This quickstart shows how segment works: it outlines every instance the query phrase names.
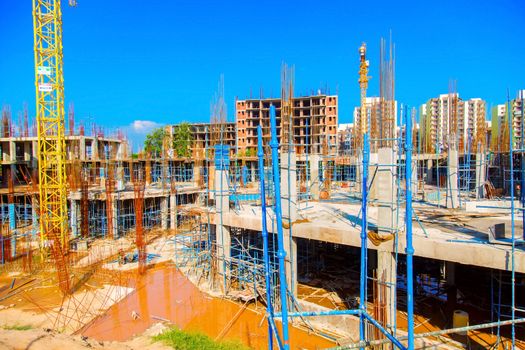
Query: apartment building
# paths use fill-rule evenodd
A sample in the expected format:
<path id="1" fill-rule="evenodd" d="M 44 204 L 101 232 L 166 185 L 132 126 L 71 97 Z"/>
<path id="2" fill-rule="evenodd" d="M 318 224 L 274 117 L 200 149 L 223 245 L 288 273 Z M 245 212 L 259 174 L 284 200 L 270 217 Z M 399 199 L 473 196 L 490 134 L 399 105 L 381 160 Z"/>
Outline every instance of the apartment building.
<path id="1" fill-rule="evenodd" d="M 491 111 L 491 140 L 490 147 L 492 151 L 499 152 L 505 152 L 509 151 L 509 138 L 510 134 L 509 125 L 509 115 L 507 112 L 507 104 L 500 104 L 493 107 Z M 519 90 L 517 93 L 516 98 L 510 101 L 511 114 L 512 120 L 513 147 L 516 149 L 519 148 L 523 148 L 525 132 L 524 117 L 525 90 Z"/>
<path id="2" fill-rule="evenodd" d="M 367 121 L 365 121 L 368 127 L 367 130 L 372 141 L 371 145 L 373 150 L 377 149 L 377 147 L 387 146 L 392 144 L 392 139 L 396 137 L 397 123 L 397 101 L 387 101 L 379 97 L 366 97 L 366 112 Z M 353 112 L 354 122 L 354 148 L 361 149 L 363 140 L 362 139 L 360 127 L 362 118 L 361 113 L 361 106 L 355 107 Z"/>
<path id="3" fill-rule="evenodd" d="M 338 103 L 338 96 L 321 94 L 308 96 L 292 98 L 291 139 L 293 148 L 298 155 L 306 153 L 335 154 L 337 149 Z M 269 98 L 267 99 L 249 99 L 236 101 L 236 114 L 237 138 L 239 153 L 256 156 L 257 146 L 257 127 L 261 125 L 263 133 L 264 143 L 268 145 L 270 138 L 270 120 L 269 116 L 270 104 L 276 107 L 276 120 L 277 136 L 279 144 L 287 144 L 289 140 L 281 140 L 282 135 L 281 124 L 281 114 L 282 100 L 277 98 Z"/>
<path id="4" fill-rule="evenodd" d="M 420 121 L 422 144 L 422 152 L 427 153 L 433 153 L 447 149 L 453 140 L 452 137 L 456 138 L 459 152 L 474 151 L 480 147 L 484 148 L 486 145 L 486 102 L 479 98 L 474 98 L 467 100 L 462 100 L 457 93 L 453 94 L 442 94 L 438 97 L 429 99 L 426 104 L 423 104 L 420 109 Z"/>

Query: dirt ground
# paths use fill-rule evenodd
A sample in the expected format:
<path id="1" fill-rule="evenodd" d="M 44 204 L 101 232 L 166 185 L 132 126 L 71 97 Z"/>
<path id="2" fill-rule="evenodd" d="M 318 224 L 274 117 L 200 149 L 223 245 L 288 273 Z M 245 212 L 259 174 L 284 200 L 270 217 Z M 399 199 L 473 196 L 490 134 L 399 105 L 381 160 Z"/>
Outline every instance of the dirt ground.
<path id="1" fill-rule="evenodd" d="M 69 335 L 43 329 L 18 330 L 12 329 L 0 329 L 0 349 L 16 350 L 20 349 L 43 350 L 59 350 L 66 349 L 70 350 L 91 349 L 104 349 L 127 350 L 139 349 L 154 350 L 167 350 L 171 348 L 152 341 L 151 337 L 162 332 L 166 327 L 160 323 L 157 323 L 140 336 L 136 337 L 129 341 L 125 342 L 100 342 L 86 337 Z"/>

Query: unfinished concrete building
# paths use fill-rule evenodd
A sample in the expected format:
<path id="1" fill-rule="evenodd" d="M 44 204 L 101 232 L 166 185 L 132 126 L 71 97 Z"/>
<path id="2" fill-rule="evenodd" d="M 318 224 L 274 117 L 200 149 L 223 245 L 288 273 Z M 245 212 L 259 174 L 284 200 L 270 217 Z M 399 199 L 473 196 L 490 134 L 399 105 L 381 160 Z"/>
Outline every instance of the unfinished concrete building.
<path id="1" fill-rule="evenodd" d="M 450 140 L 450 136 L 454 134 L 457 138 L 458 145 L 460 152 L 464 152 L 468 147 L 472 150 L 476 150 L 480 147 L 486 150 L 486 102 L 479 98 L 472 98 L 468 100 L 463 100 L 459 98 L 459 94 L 443 94 L 436 98 L 429 99 L 426 104 L 423 104 L 420 109 L 420 123 L 421 127 L 423 152 L 430 153 L 448 149 Z"/>
<path id="2" fill-rule="evenodd" d="M 335 154 L 337 147 L 338 105 L 338 97 L 334 95 L 326 95 L 321 94 L 303 97 L 293 97 L 292 102 L 292 127 L 294 152 L 298 155 L 307 153 L 322 154 Z M 256 99 L 236 100 L 236 113 L 237 139 L 239 151 L 252 156 L 256 155 L 257 139 L 256 129 L 258 125 L 262 125 L 264 141 L 269 142 L 270 132 L 269 109 L 271 104 L 276 107 L 278 136 L 281 143 L 281 99 L 275 98 L 267 99 Z"/>

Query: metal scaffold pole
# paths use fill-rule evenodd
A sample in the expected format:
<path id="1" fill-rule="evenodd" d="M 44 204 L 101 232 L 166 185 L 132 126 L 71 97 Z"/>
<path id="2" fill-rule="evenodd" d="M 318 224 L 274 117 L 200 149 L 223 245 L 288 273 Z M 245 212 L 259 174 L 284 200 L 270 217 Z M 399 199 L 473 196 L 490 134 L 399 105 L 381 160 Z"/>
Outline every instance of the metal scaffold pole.
<path id="1" fill-rule="evenodd" d="M 414 349 L 414 317 L 413 264 L 413 260 L 414 250 L 412 242 L 412 168 L 412 152 L 413 148 L 412 139 L 412 118 L 407 115 L 407 108 L 405 105 L 405 148 L 406 152 L 405 169 L 406 193 L 406 207 L 405 211 L 406 225 L 406 254 L 407 276 L 407 319 L 408 341 L 408 349 L 410 350 Z"/>
<path id="2" fill-rule="evenodd" d="M 274 322 L 273 315 L 273 307 L 271 299 L 272 295 L 271 290 L 270 271 L 269 260 L 268 241 L 267 220 L 267 216 L 265 192 L 264 167 L 264 153 L 262 139 L 262 130 L 261 125 L 258 125 L 257 131 L 258 137 L 258 160 L 260 183 L 261 204 L 262 212 L 262 227 L 263 249 L 263 253 L 265 272 L 265 278 L 267 306 L 266 308 L 267 312 L 268 328 L 268 348 L 269 350 L 273 349 L 273 340 L 272 323 Z"/>
<path id="3" fill-rule="evenodd" d="M 276 131 L 276 123 L 275 106 L 271 105 L 270 107 L 271 139 L 270 143 L 272 158 L 272 168 L 275 191 L 275 210 L 277 230 L 278 246 L 278 250 L 277 254 L 279 262 L 279 278 L 281 302 L 282 324 L 283 349 L 287 350 L 290 348 L 289 341 L 288 319 L 287 300 L 287 284 L 285 268 L 285 261 L 286 253 L 284 249 L 284 242 L 282 222 L 281 194 L 280 187 L 279 161 L 278 156 L 278 149 L 279 145 L 277 140 Z"/>
<path id="4" fill-rule="evenodd" d="M 365 341 L 366 337 L 365 331 L 365 315 L 367 311 L 367 229 L 368 225 L 367 220 L 367 208 L 368 186 L 368 180 L 369 148 L 369 137 L 366 131 L 363 136 L 363 158 L 362 162 L 363 166 L 362 173 L 362 195 L 361 218 L 361 257 L 360 280 L 360 300 L 359 307 L 361 311 L 360 318 L 360 326 L 359 330 L 360 336 L 360 341 Z"/>

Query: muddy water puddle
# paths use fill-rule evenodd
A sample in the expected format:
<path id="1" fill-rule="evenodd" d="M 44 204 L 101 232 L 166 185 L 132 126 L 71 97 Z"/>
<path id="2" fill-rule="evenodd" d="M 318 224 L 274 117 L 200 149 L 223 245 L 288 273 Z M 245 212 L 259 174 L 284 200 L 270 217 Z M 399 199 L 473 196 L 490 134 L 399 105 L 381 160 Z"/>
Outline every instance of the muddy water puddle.
<path id="1" fill-rule="evenodd" d="M 173 267 L 165 267 L 160 269 L 151 270 L 137 281 L 136 291 L 119 303 L 112 306 L 106 313 L 84 328 L 81 334 L 100 340 L 107 341 L 111 340 L 124 341 L 144 332 L 147 328 L 165 318 L 182 329 L 204 332 L 213 339 L 219 337 L 223 339 L 237 339 L 249 346 L 256 349 L 267 349 L 267 324 L 263 314 L 247 308 L 241 312 L 242 306 L 227 300 L 211 297 L 200 291 L 179 271 Z M 291 348 L 295 349 L 317 349 L 335 346 L 332 342 L 299 329 L 290 327 Z M 138 319 L 134 319 L 133 314 L 138 315 Z"/>

